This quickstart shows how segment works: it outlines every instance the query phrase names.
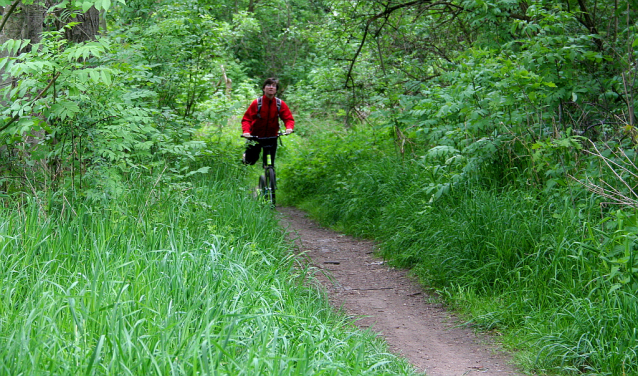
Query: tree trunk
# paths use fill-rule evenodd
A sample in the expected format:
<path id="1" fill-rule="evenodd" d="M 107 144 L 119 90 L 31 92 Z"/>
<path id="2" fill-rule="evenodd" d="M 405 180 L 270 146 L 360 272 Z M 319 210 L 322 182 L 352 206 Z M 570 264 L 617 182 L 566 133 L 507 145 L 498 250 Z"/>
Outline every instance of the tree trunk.
<path id="1" fill-rule="evenodd" d="M 37 4 L 31 4 L 27 5 L 19 3 L 11 15 L 4 13 L 8 13 L 9 7 L 2 8 L 3 18 L 8 16 L 3 29 L 0 33 L 0 44 L 10 39 L 29 39 L 33 45 L 41 40 L 41 35 L 43 28 L 45 10 L 44 6 Z"/>
<path id="2" fill-rule="evenodd" d="M 0 33 L 0 44 L 4 43 L 10 39 L 22 39 L 22 32 L 24 21 L 24 12 L 21 11 L 21 5 L 17 5 L 19 6 L 11 14 L 7 14 L 9 11 L 9 7 L 4 7 L 3 12 L 3 21 L 5 22 L 3 30 Z M 8 56 L 8 52 L 2 51 L 0 57 L 4 57 Z M 8 17 L 6 21 L 4 17 Z"/>
<path id="3" fill-rule="evenodd" d="M 28 5 L 22 5 L 22 8 L 25 13 L 25 28 L 24 32 L 26 39 L 30 40 L 32 45 L 40 42 L 42 34 L 45 15 L 46 10 L 44 6 L 40 4 L 35 3 Z M 30 44 L 28 48 L 30 49 Z"/>
<path id="4" fill-rule="evenodd" d="M 11 39 L 30 39 L 30 44 L 24 47 L 22 51 L 17 51 L 17 55 L 25 51 L 31 51 L 32 45 L 40 42 L 43 29 L 44 19 L 46 10 L 44 6 L 40 4 L 22 4 L 21 2 L 16 4 L 13 12 L 9 14 L 10 7 L 3 7 L 2 12 L 3 22 L 6 21 L 3 28 L 0 32 L 0 45 Z M 38 136 L 42 136 L 44 132 L 37 132 L 28 138 L 25 134 L 22 139 L 33 148 L 38 142 Z M 0 152 L 9 154 L 12 157 L 19 158 L 15 151 L 3 146 Z M 6 81 L 0 79 L 0 85 L 15 85 L 15 81 L 10 78 Z M 0 167 L 6 171 L 10 171 L 13 169 L 12 162 L 9 162 L 5 165 L 0 165 Z M 0 59 L 9 56 L 9 52 L 3 51 L 0 54 Z M 0 98 L 0 105 L 7 106 L 6 98 Z M 5 129 L 11 121 L 2 125 Z M 5 72 L 0 71 L 0 76 Z"/>
<path id="5" fill-rule="evenodd" d="M 254 13 L 255 9 L 255 7 L 259 1 L 260 0 L 250 0 L 249 3 L 247 11 L 250 13 Z"/>
<path id="6" fill-rule="evenodd" d="M 100 12 L 95 7 L 91 7 L 85 14 L 79 14 L 74 18 L 67 20 L 67 22 L 79 22 L 79 24 L 65 31 L 65 37 L 70 41 L 78 43 L 91 40 L 95 40 L 96 36 L 99 32 L 100 22 Z"/>
<path id="7" fill-rule="evenodd" d="M 9 14 L 10 7 L 5 7 L 2 10 L 2 19 L 4 26 L 0 33 L 0 45 L 11 39 L 30 39 L 32 44 L 37 43 L 41 40 L 41 35 L 43 28 L 45 9 L 42 5 L 33 4 L 27 5 L 18 3 L 13 12 Z M 10 55 L 5 50 L 0 53 L 0 59 Z M 6 85 L 10 83 L 1 80 L 0 85 Z M 31 45 L 24 48 L 30 51 Z M 0 102 L 3 106 L 7 104 L 3 102 Z M 18 51 L 16 55 L 21 53 L 23 51 Z M 0 70 L 0 75 L 5 72 Z M 0 98 L 1 101 L 5 98 Z"/>
<path id="8" fill-rule="evenodd" d="M 99 24 L 100 32 L 102 36 L 106 36 L 107 30 L 106 16 L 106 12 L 105 10 L 101 10 L 99 16 Z"/>

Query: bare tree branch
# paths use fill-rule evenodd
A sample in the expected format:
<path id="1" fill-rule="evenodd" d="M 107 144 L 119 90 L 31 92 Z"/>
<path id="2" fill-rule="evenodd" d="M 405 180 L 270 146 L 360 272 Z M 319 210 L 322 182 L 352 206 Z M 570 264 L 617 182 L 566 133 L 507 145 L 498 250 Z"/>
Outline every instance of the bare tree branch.
<path id="1" fill-rule="evenodd" d="M 629 184 L 627 180 L 627 176 L 623 177 L 623 173 L 628 174 L 630 178 L 638 179 L 638 168 L 622 149 L 618 152 L 610 150 L 612 153 L 620 162 L 611 159 L 603 155 L 599 150 L 596 145 L 592 142 L 595 152 L 587 151 L 586 152 L 595 156 L 602 160 L 603 162 L 619 182 L 627 188 L 628 193 L 624 193 L 607 181 L 601 179 L 599 184 L 594 183 L 589 177 L 584 180 L 580 180 L 572 176 L 569 176 L 590 191 L 598 195 L 606 198 L 617 204 L 638 208 L 638 195 L 635 190 L 636 187 Z"/>
<path id="2" fill-rule="evenodd" d="M 383 17 L 387 17 L 393 12 L 400 9 L 416 5 L 428 3 L 432 3 L 432 0 L 415 0 L 409 2 L 400 4 L 390 7 L 386 6 L 385 10 L 369 18 L 366 22 L 364 31 L 362 39 L 349 67 L 345 82 L 345 88 L 349 87 L 348 86 L 348 82 L 352 80 L 352 73 L 355 64 L 358 57 L 361 52 L 366 40 L 371 24 L 375 21 Z M 378 30 L 376 35 L 378 35 L 385 24 L 385 23 Z M 432 6 L 442 3 L 436 3 L 430 5 Z"/>

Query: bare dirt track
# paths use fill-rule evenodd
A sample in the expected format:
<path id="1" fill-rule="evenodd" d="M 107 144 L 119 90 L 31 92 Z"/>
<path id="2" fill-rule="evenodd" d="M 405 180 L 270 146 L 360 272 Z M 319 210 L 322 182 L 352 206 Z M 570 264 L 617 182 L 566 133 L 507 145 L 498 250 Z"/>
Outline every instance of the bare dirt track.
<path id="1" fill-rule="evenodd" d="M 333 305 L 344 310 L 355 319 L 358 326 L 371 329 L 385 338 L 392 352 L 406 357 L 417 369 L 431 376 L 492 375 L 523 375 L 509 364 L 508 358 L 487 336 L 478 336 L 470 329 L 459 327 L 457 320 L 415 282 L 408 278 L 405 271 L 388 267 L 383 261 L 373 256 L 374 244 L 369 241 L 354 239 L 321 227 L 307 218 L 305 213 L 295 208 L 278 208 L 282 225 L 286 226 L 299 251 L 305 255 L 313 266 L 326 273 L 316 273 L 327 291 Z"/>

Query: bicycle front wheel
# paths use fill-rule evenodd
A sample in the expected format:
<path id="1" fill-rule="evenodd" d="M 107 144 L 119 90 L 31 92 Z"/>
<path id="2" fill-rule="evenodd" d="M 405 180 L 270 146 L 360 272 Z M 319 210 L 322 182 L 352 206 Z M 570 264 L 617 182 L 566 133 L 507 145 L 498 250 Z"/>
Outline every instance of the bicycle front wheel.
<path id="1" fill-rule="evenodd" d="M 260 199 L 266 199 L 267 197 L 268 186 L 265 175 L 260 175 L 259 177 L 258 190 L 258 195 Z"/>
<path id="2" fill-rule="evenodd" d="M 269 168 L 266 172 L 265 177 L 266 189 L 267 191 L 266 198 L 274 208 L 276 201 L 275 195 L 276 185 L 276 181 L 275 172 L 273 168 Z"/>

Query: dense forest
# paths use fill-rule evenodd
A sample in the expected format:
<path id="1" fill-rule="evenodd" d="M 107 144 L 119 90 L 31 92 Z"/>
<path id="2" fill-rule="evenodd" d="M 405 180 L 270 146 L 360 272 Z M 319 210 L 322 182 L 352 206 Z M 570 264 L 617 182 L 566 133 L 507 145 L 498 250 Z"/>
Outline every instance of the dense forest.
<path id="1" fill-rule="evenodd" d="M 291 108 L 296 120 L 296 134 L 287 137 L 278 157 L 278 177 L 282 203 L 302 207 L 325 224 L 345 232 L 378 240 L 381 255 L 396 266 L 406 267 L 477 329 L 498 333 L 524 369 L 537 374 L 625 375 L 638 373 L 638 185 L 636 110 L 638 102 L 638 3 L 634 0 L 494 0 L 191 0 L 0 0 L 0 260 L 0 374 L 412 374 L 410 366 L 394 356 L 370 333 L 359 332 L 330 310 L 307 270 L 293 255 L 272 211 L 251 196 L 255 170 L 241 165 L 240 119 L 268 76 L 280 79 L 279 95 Z"/>

